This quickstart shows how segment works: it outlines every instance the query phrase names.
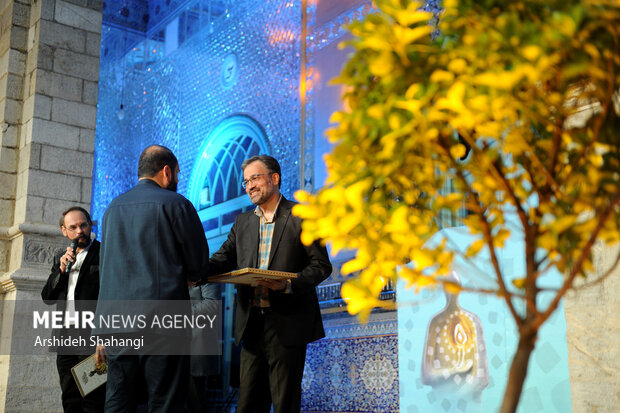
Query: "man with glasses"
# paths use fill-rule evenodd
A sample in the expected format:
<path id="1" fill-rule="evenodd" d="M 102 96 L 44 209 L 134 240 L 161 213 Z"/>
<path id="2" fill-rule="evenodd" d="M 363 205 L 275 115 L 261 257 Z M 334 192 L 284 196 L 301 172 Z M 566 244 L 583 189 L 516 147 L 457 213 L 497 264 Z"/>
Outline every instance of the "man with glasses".
<path id="1" fill-rule="evenodd" d="M 179 173 L 178 160 L 169 148 L 154 144 L 146 148 L 140 156 L 138 166 L 138 184 L 113 200 L 107 209 L 102 220 L 101 283 L 97 314 L 105 314 L 108 300 L 135 310 L 136 306 L 157 300 L 156 306 L 164 310 L 172 305 L 172 300 L 187 301 L 187 310 L 191 311 L 189 300 L 188 283 L 200 280 L 207 271 L 209 251 L 201 222 L 191 202 L 176 192 Z M 150 412 L 183 412 L 189 383 L 190 370 L 189 361 L 191 331 L 187 331 L 187 347 L 179 331 L 162 329 L 155 331 L 145 330 L 137 326 L 123 328 L 122 334 L 144 337 L 144 347 L 137 352 L 130 348 L 122 348 L 112 354 L 107 347 L 108 375 L 106 402 L 106 413 L 134 411 L 139 401 L 138 386 L 144 379 Z M 118 331 L 99 328 L 97 334 L 117 335 Z"/>
<path id="2" fill-rule="evenodd" d="M 326 249 L 317 242 L 307 246 L 300 243 L 301 219 L 290 213 L 295 203 L 284 198 L 280 193 L 281 171 L 279 163 L 271 156 L 261 155 L 250 158 L 243 162 L 243 186 L 256 209 L 238 215 L 226 241 L 210 260 L 210 275 L 248 267 L 297 273 L 297 278 L 290 280 L 261 280 L 258 287 L 238 286 L 235 338 L 237 346 L 241 341 L 240 389 L 237 412 L 269 412 L 273 402 L 274 413 L 289 413 L 299 411 L 301 402 L 301 385 L 305 361 L 306 345 L 325 336 L 315 287 L 330 275 L 332 269 Z"/>
<path id="3" fill-rule="evenodd" d="M 100 243 L 91 237 L 92 224 L 90 215 L 86 210 L 78 206 L 73 206 L 62 213 L 59 223 L 62 234 L 71 241 L 72 245 L 55 257 L 50 275 L 41 293 L 43 301 L 47 304 L 57 304 L 57 310 L 67 313 L 86 310 L 94 311 L 94 303 L 98 296 L 99 290 L 99 259 Z M 64 412 L 90 413 L 103 412 L 105 397 L 105 386 L 100 387 L 91 393 L 82 398 L 71 372 L 71 368 L 94 352 L 94 348 L 57 348 L 57 368 L 59 376 L 62 395 L 61 396 Z M 90 331 L 69 327 L 62 330 L 54 330 L 55 336 L 81 335 L 89 343 Z"/>

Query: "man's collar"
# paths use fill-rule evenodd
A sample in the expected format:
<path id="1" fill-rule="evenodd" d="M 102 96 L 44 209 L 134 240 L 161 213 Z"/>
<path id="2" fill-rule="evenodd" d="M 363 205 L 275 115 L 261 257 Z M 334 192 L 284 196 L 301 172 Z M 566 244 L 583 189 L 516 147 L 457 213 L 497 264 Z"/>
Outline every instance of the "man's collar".
<path id="1" fill-rule="evenodd" d="M 277 214 L 280 203 L 283 198 L 282 194 L 280 194 L 277 205 L 276 206 L 274 210 L 274 213 L 272 218 L 271 221 L 265 221 L 269 223 L 270 223 L 274 221 Z M 265 217 L 264 216 L 264 213 L 260 205 L 257 205 L 254 211 L 255 215 L 256 215 L 261 218 Z"/>
<path id="2" fill-rule="evenodd" d="M 138 182 L 138 185 L 145 184 L 155 185 L 156 186 L 161 188 L 161 187 L 156 181 L 151 178 L 145 177 L 147 178 L 140 178 Z"/>

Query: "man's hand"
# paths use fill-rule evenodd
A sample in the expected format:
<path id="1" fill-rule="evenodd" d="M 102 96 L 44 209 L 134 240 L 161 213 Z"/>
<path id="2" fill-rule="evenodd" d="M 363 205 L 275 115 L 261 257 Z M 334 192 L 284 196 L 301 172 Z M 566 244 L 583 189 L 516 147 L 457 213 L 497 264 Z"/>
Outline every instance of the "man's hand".
<path id="1" fill-rule="evenodd" d="M 95 359 L 95 364 L 96 366 L 102 364 L 102 363 L 106 363 L 105 348 L 103 345 L 98 345 L 96 346 Z"/>
<path id="2" fill-rule="evenodd" d="M 266 287 L 272 290 L 277 291 L 285 291 L 287 286 L 287 281 L 286 279 L 282 280 L 271 279 L 263 278 L 265 279 L 261 279 L 257 280 L 257 285 L 265 286 Z"/>
<path id="3" fill-rule="evenodd" d="M 68 246 L 67 249 L 66 253 L 60 258 L 60 269 L 61 273 L 65 273 L 65 272 L 68 262 L 75 262 L 75 254 L 72 247 Z"/>

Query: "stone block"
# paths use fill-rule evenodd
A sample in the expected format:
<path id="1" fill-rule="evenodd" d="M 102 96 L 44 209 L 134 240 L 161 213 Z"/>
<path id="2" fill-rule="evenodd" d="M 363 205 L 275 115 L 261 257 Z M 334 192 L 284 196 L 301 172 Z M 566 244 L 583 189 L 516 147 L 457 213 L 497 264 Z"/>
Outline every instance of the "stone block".
<path id="1" fill-rule="evenodd" d="M 17 26 L 25 27 L 29 27 L 30 19 L 30 6 L 16 2 L 13 2 L 13 8 L 12 23 Z"/>
<path id="2" fill-rule="evenodd" d="M 41 146 L 41 170 L 53 172 L 57 172 L 70 175 L 76 175 L 82 177 L 88 177 L 92 176 L 93 160 L 93 155 L 88 153 L 45 145 Z"/>
<path id="3" fill-rule="evenodd" d="M 23 92 L 22 99 L 26 99 L 32 95 L 32 93 L 30 93 L 31 89 L 31 82 L 33 78 L 31 72 L 23 76 L 22 89 Z"/>
<path id="4" fill-rule="evenodd" d="M 39 44 L 38 53 L 37 67 L 41 69 L 52 71 L 54 66 L 54 51 L 53 47 L 49 46 L 50 45 Z"/>
<path id="5" fill-rule="evenodd" d="M 0 150 L 0 172 L 16 173 L 17 168 L 18 150 L 14 148 L 2 147 Z"/>
<path id="6" fill-rule="evenodd" d="M 81 53 L 85 51 L 85 44 L 86 34 L 83 30 L 77 29 L 51 21 L 45 20 L 40 20 L 39 43 L 69 50 Z"/>
<path id="7" fill-rule="evenodd" d="M 0 172 L 0 199 L 15 199 L 15 193 L 17 178 L 18 175 L 4 172 Z"/>
<path id="8" fill-rule="evenodd" d="M 0 240 L 0 272 L 8 272 L 9 270 L 8 258 L 11 244 L 9 241 L 5 241 L 1 239 Z"/>
<path id="9" fill-rule="evenodd" d="M 52 121 L 64 123 L 69 125 L 87 128 L 94 128 L 96 125 L 96 106 L 69 101 L 58 98 L 54 98 L 52 104 Z"/>
<path id="10" fill-rule="evenodd" d="M 10 34 L 8 33 L 4 33 L 0 35 L 0 53 L 3 53 L 10 50 Z"/>
<path id="11" fill-rule="evenodd" d="M 36 79 L 37 71 L 33 70 L 28 72 L 24 76 L 24 80 L 22 84 L 22 88 L 23 92 L 22 99 L 26 99 L 33 95 L 34 95 L 36 84 Z"/>
<path id="12" fill-rule="evenodd" d="M 15 198 L 21 198 L 27 196 L 27 188 L 28 182 L 29 170 L 25 170 L 16 174 L 16 183 Z"/>
<path id="13" fill-rule="evenodd" d="M 79 128 L 74 126 L 68 125 L 61 123 L 39 119 L 34 119 L 31 139 L 33 143 L 49 144 L 54 146 L 72 149 L 76 149 L 79 145 Z"/>
<path id="14" fill-rule="evenodd" d="M 51 3 L 48 1 L 34 1 L 36 2 L 31 2 L 32 4 L 30 7 L 30 12 L 29 27 L 33 26 L 39 21 L 41 17 L 42 7 L 42 3 Z"/>
<path id="15" fill-rule="evenodd" d="M 27 57 L 26 58 L 25 71 L 24 75 L 27 75 L 33 72 L 37 69 L 38 61 L 38 57 L 37 52 L 35 49 L 31 49 L 25 52 Z"/>
<path id="16" fill-rule="evenodd" d="M 56 3 L 55 16 L 55 20 L 60 23 L 70 26 L 97 33 L 101 33 L 102 23 L 102 12 L 99 10 L 95 10 L 84 7 L 61 0 L 57 0 Z"/>
<path id="17" fill-rule="evenodd" d="M 13 99 L 6 99 L 5 103 L 4 118 L 5 122 L 16 124 L 20 123 L 21 117 L 21 110 L 22 110 L 20 101 Z"/>
<path id="18" fill-rule="evenodd" d="M 41 145 L 34 143 L 30 143 L 20 149 L 19 154 L 19 159 L 18 172 L 22 172 L 28 169 L 40 169 L 40 163 Z"/>
<path id="19" fill-rule="evenodd" d="M 101 34 L 97 33 L 87 32 L 86 37 L 86 54 L 93 56 L 99 57 L 101 48 Z"/>
<path id="20" fill-rule="evenodd" d="M 36 78 L 34 88 L 35 93 L 43 94 L 49 96 L 54 96 L 52 91 L 53 89 L 54 77 L 55 73 L 44 69 L 39 69 L 36 73 Z"/>
<path id="21" fill-rule="evenodd" d="M 99 76 L 99 58 L 77 53 L 62 49 L 57 49 L 54 55 L 54 71 L 60 73 L 77 77 L 83 79 L 93 81 L 97 81 Z"/>
<path id="22" fill-rule="evenodd" d="M 87 7 L 96 10 L 101 11 L 103 8 L 103 0 L 87 0 Z"/>
<path id="23" fill-rule="evenodd" d="M 3 122 L 1 126 L 3 131 L 2 136 L 2 145 L 10 147 L 18 147 L 18 130 L 17 126 L 7 124 L 7 123 Z"/>
<path id="24" fill-rule="evenodd" d="M 16 96 L 11 96 L 11 91 L 7 90 L 8 78 L 8 73 L 3 73 L 5 74 L 0 74 L 0 95 L 2 99 L 9 97 L 14 98 L 14 99 L 19 97 L 19 94 L 16 98 Z"/>
<path id="25" fill-rule="evenodd" d="M 40 390 L 37 394 L 39 394 L 41 399 L 47 401 L 44 408 L 46 409 L 43 413 L 62 413 L 63 411 L 61 404 L 59 386 L 59 384 L 53 388 Z M 55 365 L 55 362 L 52 362 L 52 365 Z"/>
<path id="26" fill-rule="evenodd" d="M 24 27 L 14 26 L 11 30 L 11 35 L 10 44 L 11 48 L 17 49 L 24 52 L 28 49 L 27 45 L 28 33 L 28 29 Z"/>
<path id="27" fill-rule="evenodd" d="M 23 253 L 23 236 L 18 236 L 18 238 L 12 240 L 12 246 L 11 250 L 9 254 L 9 270 L 16 269 L 20 267 L 22 262 Z"/>
<path id="28" fill-rule="evenodd" d="M 27 197 L 23 197 L 15 199 L 15 205 L 13 223 L 20 223 L 25 222 L 26 216 L 26 201 Z M 29 202 L 33 201 L 34 197 L 31 197 Z"/>
<path id="29" fill-rule="evenodd" d="M 5 406 L 7 412 L 17 413 L 26 412 L 40 412 L 42 407 L 40 397 L 33 397 L 33 389 L 29 387 L 16 386 L 12 386 L 7 389 L 6 403 Z M 14 372 L 13 361 L 11 364 L 11 372 Z"/>
<path id="30" fill-rule="evenodd" d="M 33 355 L 28 358 L 28 362 L 24 369 L 25 382 L 34 389 L 50 387 L 57 384 L 58 380 L 57 379 L 58 375 L 55 366 L 55 358 L 50 358 L 49 356 Z M 41 297 L 33 297 L 34 300 Z"/>
<path id="31" fill-rule="evenodd" d="M 81 177 L 67 175 L 60 173 L 56 173 L 39 170 L 29 170 L 29 177 L 27 194 L 47 198 L 62 199 L 71 202 L 76 202 L 81 200 Z"/>
<path id="32" fill-rule="evenodd" d="M 83 81 L 78 78 L 44 70 L 39 70 L 37 74 L 36 87 L 36 92 L 45 95 L 52 97 L 57 97 L 78 102 L 82 100 L 82 87 Z"/>
<path id="33" fill-rule="evenodd" d="M 23 77 L 15 74 L 8 73 L 6 77 L 6 97 L 14 99 L 22 99 L 22 93 Z"/>
<path id="34" fill-rule="evenodd" d="M 53 20 L 54 18 L 55 6 L 55 2 L 53 1 L 45 0 L 47 1 L 41 1 L 41 13 L 40 19 Z"/>
<path id="35" fill-rule="evenodd" d="M 14 49 L 10 49 L 9 52 L 8 72 L 23 76 L 26 66 L 26 53 Z"/>
<path id="36" fill-rule="evenodd" d="M 87 5 L 87 0 L 63 0 L 67 3 L 68 3 L 79 6 L 86 7 Z"/>
<path id="37" fill-rule="evenodd" d="M 90 205 L 92 193 L 91 194 L 92 186 L 92 179 L 87 178 L 83 178 L 82 181 L 82 202 Z"/>
<path id="38" fill-rule="evenodd" d="M 11 226 L 13 221 L 13 216 L 14 200 L 0 199 L 0 226 Z"/>
<path id="39" fill-rule="evenodd" d="M 33 119 L 35 118 L 30 118 L 23 123 L 21 127 L 17 127 L 14 125 L 10 126 L 13 128 L 16 128 L 18 132 L 19 147 L 23 147 L 32 141 L 32 135 Z"/>
<path id="40" fill-rule="evenodd" d="M 87 104 L 96 105 L 98 96 L 98 82 L 94 82 L 84 81 L 83 93 L 82 98 L 82 102 Z"/>
<path id="41" fill-rule="evenodd" d="M 95 130 L 91 129 L 80 129 L 80 137 L 79 150 L 83 152 L 90 153 L 94 153 L 95 145 Z"/>
<path id="42" fill-rule="evenodd" d="M 37 76 L 38 71 L 34 71 L 27 74 L 25 79 L 24 86 L 25 95 L 29 96 L 34 94 L 35 92 L 36 94 Z"/>
<path id="43" fill-rule="evenodd" d="M 10 54 L 8 50 L 6 51 L 0 55 L 0 74 L 3 74 L 8 71 L 9 63 L 9 58 Z"/>
<path id="44" fill-rule="evenodd" d="M 12 25 L 12 10 L 8 7 L 14 2 L 7 0 L 2 0 L 0 7 L 0 33 L 5 34 L 9 29 Z"/>
<path id="45" fill-rule="evenodd" d="M 50 120 L 51 118 L 51 108 L 52 100 L 50 97 L 43 95 L 34 95 L 29 98 L 34 100 L 34 116 L 38 117 L 38 118 Z"/>
<path id="46" fill-rule="evenodd" d="M 31 26 L 28 30 L 26 45 L 27 50 L 30 51 L 37 43 L 38 45 L 38 28 L 41 27 L 38 24 Z M 36 2 L 39 3 L 41 2 Z"/>
<path id="47" fill-rule="evenodd" d="M 45 207 L 43 211 L 43 222 L 50 225 L 58 225 L 60 217 L 61 217 L 63 212 L 68 208 L 75 205 L 83 207 L 88 210 L 89 206 L 88 204 L 84 205 L 83 203 L 77 202 L 70 202 L 66 200 L 60 199 L 45 199 Z"/>
<path id="48" fill-rule="evenodd" d="M 33 95 L 23 101 L 22 108 L 22 119 L 30 119 L 32 118 L 34 113 L 35 95 Z"/>

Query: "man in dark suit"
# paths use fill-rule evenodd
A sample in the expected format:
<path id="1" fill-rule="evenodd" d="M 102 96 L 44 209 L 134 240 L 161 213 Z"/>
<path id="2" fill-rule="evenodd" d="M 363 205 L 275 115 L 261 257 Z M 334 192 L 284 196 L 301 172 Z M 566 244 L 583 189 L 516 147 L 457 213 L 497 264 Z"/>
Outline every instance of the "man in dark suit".
<path id="1" fill-rule="evenodd" d="M 110 300 L 116 308 L 124 303 L 130 310 L 147 302 L 158 301 L 153 308 L 165 310 L 173 305 L 172 299 L 187 307 L 187 311 L 191 312 L 187 282 L 200 280 L 207 271 L 209 251 L 201 222 L 192 204 L 184 197 L 176 192 L 179 170 L 178 160 L 168 148 L 157 145 L 146 147 L 140 156 L 138 168 L 139 181 L 136 186 L 113 200 L 107 209 L 102 220 L 101 283 L 97 313 L 103 316 Z M 111 354 L 107 347 L 108 377 L 105 412 L 129 412 L 134 410 L 139 400 L 138 384 L 144 381 L 148 395 L 149 412 L 183 412 L 189 381 L 189 362 L 191 331 L 187 331 L 187 349 L 165 347 L 178 341 L 178 332 L 169 330 L 144 331 L 137 325 L 123 329 L 123 334 L 144 336 L 144 347 L 136 354 L 129 346 Z M 118 335 L 115 330 L 107 331 L 100 327 L 97 333 Z"/>
<path id="2" fill-rule="evenodd" d="M 45 303 L 49 305 L 56 304 L 57 310 L 65 312 L 82 311 L 86 310 L 94 311 L 94 300 L 97 300 L 99 289 L 99 259 L 100 243 L 96 240 L 91 240 L 92 221 L 89 213 L 81 207 L 75 206 L 64 211 L 59 222 L 63 235 L 72 241 L 72 245 L 55 257 L 50 274 L 41 294 Z M 79 348 L 63 349 L 58 348 L 57 353 L 57 366 L 62 394 L 62 401 L 64 412 L 79 413 L 103 412 L 105 396 L 105 385 L 82 398 L 71 372 L 71 368 L 94 352 L 94 348 L 78 349 Z M 80 334 L 89 343 L 90 332 L 69 327 L 62 330 L 57 330 L 52 333 L 58 336 L 63 336 Z"/>
<path id="3" fill-rule="evenodd" d="M 210 260 L 210 273 L 214 274 L 249 267 L 297 273 L 297 278 L 290 280 L 261 280 L 258 287 L 242 286 L 238 288 L 235 336 L 237 344 L 241 343 L 240 390 L 237 412 L 269 412 L 272 402 L 275 413 L 290 413 L 300 410 L 301 396 L 301 386 L 307 344 L 325 336 L 315 287 L 330 275 L 332 269 L 326 248 L 316 242 L 310 245 L 303 245 L 300 240 L 301 220 L 290 213 L 295 203 L 287 200 L 280 194 L 281 170 L 277 160 L 267 155 L 259 155 L 246 160 L 242 165 L 244 179 L 243 184 L 250 199 L 257 207 L 237 217 L 226 241 Z"/>

